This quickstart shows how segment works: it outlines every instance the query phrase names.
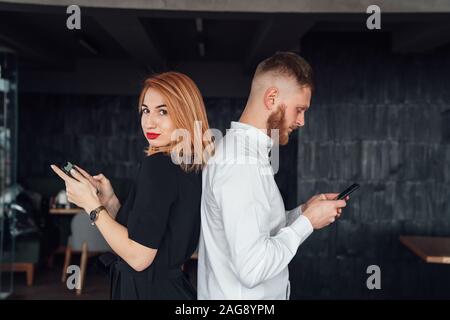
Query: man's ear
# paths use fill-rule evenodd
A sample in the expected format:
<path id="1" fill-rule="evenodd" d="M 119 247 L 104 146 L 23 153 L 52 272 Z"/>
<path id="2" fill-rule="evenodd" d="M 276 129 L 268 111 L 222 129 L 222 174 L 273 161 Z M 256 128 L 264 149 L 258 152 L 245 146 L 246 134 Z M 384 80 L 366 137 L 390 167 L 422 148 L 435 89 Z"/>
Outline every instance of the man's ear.
<path id="1" fill-rule="evenodd" d="M 276 100 L 278 96 L 279 92 L 278 88 L 274 87 L 270 87 L 265 91 L 264 98 L 264 103 L 265 107 L 269 110 L 273 110 L 272 109 L 275 105 Z"/>

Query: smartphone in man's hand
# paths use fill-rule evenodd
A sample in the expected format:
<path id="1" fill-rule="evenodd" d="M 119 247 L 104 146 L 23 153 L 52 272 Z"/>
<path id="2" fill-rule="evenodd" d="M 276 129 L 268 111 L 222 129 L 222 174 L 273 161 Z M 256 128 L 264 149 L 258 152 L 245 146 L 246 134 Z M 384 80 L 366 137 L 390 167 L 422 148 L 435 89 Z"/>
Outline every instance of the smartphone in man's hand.
<path id="1" fill-rule="evenodd" d="M 350 186 L 338 195 L 335 199 L 336 200 L 340 200 L 344 199 L 360 187 L 360 185 L 355 183 Z"/>

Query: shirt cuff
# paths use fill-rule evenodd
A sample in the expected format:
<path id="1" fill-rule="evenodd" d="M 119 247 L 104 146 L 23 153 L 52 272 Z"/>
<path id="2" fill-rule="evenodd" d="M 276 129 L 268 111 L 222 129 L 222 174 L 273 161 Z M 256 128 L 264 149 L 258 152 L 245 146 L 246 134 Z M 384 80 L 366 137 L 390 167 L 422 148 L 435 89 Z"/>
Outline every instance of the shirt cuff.
<path id="1" fill-rule="evenodd" d="M 291 210 L 286 212 L 286 226 L 290 226 L 302 213 L 300 206 L 297 207 Z"/>
<path id="2" fill-rule="evenodd" d="M 311 223 L 307 217 L 303 215 L 300 215 L 290 226 L 294 231 L 300 238 L 302 243 L 313 231 L 313 227 Z"/>

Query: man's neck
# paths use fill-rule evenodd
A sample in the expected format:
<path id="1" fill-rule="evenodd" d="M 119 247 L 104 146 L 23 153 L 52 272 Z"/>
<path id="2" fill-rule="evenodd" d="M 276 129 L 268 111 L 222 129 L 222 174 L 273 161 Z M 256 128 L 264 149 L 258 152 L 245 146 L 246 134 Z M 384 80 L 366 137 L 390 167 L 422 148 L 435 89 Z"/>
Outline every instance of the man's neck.
<path id="1" fill-rule="evenodd" d="M 267 119 L 263 119 L 253 111 L 258 109 L 253 106 L 249 105 L 247 105 L 244 110 L 240 117 L 239 122 L 247 124 L 259 129 L 266 134 L 267 134 Z"/>

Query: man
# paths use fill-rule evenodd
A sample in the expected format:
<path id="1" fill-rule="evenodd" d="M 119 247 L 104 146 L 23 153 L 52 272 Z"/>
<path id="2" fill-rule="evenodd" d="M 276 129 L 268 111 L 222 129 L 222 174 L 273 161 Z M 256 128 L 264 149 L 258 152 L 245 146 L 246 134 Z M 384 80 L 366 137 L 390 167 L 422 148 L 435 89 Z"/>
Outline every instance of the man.
<path id="1" fill-rule="evenodd" d="M 324 194 L 314 196 L 306 203 L 290 211 L 286 212 L 270 166 L 269 152 L 274 143 L 287 144 L 291 133 L 305 124 L 304 114 L 309 107 L 313 89 L 312 70 L 306 61 L 294 53 L 279 52 L 259 64 L 253 78 L 250 95 L 239 122 L 233 122 L 225 137 L 217 145 L 215 154 L 209 161 L 203 172 L 203 189 L 201 207 L 202 224 L 199 248 L 198 275 L 198 299 L 289 299 L 290 292 L 288 266 L 302 242 L 316 229 L 322 228 L 333 222 L 346 204 L 345 200 L 332 201 L 338 194 Z M 280 141 L 275 141 L 277 137 L 277 128 Z"/>

